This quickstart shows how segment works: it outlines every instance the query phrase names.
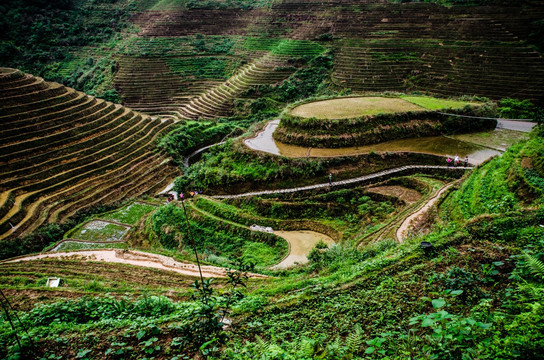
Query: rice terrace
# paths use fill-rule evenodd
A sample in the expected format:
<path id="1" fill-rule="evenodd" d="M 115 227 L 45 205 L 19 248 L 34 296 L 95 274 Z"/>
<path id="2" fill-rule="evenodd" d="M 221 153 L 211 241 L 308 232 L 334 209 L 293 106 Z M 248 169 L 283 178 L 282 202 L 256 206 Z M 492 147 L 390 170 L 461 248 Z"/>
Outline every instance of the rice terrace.
<path id="1" fill-rule="evenodd" d="M 544 359 L 544 0 L 4 0 L 0 8 L 0 359 L 450 359 Z"/>

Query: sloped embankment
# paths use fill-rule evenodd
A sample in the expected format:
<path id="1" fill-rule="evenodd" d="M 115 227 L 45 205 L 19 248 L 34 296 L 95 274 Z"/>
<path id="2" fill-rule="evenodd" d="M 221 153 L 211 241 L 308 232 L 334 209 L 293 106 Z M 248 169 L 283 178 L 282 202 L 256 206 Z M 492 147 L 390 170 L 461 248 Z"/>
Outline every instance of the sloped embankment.
<path id="1" fill-rule="evenodd" d="M 149 117 L 126 108 L 85 94 L 55 83 L 51 83 L 14 69 L 0 68 L 0 117 L 3 127 L 0 132 L 0 239 L 28 234 L 44 223 L 64 220 L 78 211 L 98 203 L 109 203 L 146 193 L 156 193 L 169 183 L 177 173 L 176 167 L 170 165 L 167 158 L 152 152 L 155 139 L 170 126 L 171 122 Z"/>
<path id="2" fill-rule="evenodd" d="M 320 148 L 334 148 L 375 144 L 387 141 L 406 138 L 428 136 L 435 136 L 446 133 L 471 132 L 490 130 L 496 127 L 497 121 L 489 118 L 471 118 L 469 122 L 464 116 L 475 116 L 473 109 L 449 111 L 463 116 L 452 116 L 429 110 L 388 113 L 381 113 L 374 115 L 366 115 L 349 118 L 337 119 L 319 119 L 315 117 L 305 117 L 288 114 L 284 115 L 278 127 L 273 135 L 274 139 L 283 143 L 304 146 Z"/>

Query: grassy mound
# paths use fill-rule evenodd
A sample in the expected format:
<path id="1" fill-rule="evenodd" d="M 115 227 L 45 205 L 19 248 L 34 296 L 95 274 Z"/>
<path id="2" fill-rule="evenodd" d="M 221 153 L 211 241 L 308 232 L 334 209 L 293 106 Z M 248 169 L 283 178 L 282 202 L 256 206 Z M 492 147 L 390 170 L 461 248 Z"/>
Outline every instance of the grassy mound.
<path id="1" fill-rule="evenodd" d="M 321 148 L 333 148 L 366 145 L 404 138 L 440 135 L 444 133 L 466 133 L 494 129 L 496 125 L 496 120 L 468 118 L 462 116 L 480 116 L 484 110 L 478 105 L 468 102 L 415 96 L 403 98 L 365 97 L 352 97 L 313 102 L 297 106 L 283 115 L 281 123 L 273 135 L 276 140 L 289 144 Z M 433 110 L 442 109 L 453 115 L 446 115 Z"/>
<path id="2" fill-rule="evenodd" d="M 373 97 L 349 97 L 319 101 L 307 103 L 294 107 L 290 112 L 291 115 L 307 118 L 314 117 L 320 119 L 345 119 L 369 115 L 375 115 L 381 113 L 393 113 L 402 112 L 423 110 L 423 108 L 412 103 L 399 98 Z"/>

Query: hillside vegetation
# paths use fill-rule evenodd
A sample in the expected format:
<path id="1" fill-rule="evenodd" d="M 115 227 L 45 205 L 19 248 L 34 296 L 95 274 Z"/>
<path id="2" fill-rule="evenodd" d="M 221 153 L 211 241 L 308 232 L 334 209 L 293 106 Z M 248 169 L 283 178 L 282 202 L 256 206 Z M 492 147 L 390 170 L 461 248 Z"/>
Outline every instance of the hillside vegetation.
<path id="1" fill-rule="evenodd" d="M 544 2 L 540 0 L 363 0 L 7 0 L 0 4 L 0 346 L 0 359 L 213 359 L 217 360 L 482 359 L 544 359 L 544 83 L 543 36 Z M 292 157 L 274 155 L 266 146 L 302 150 Z M 264 141 L 263 152 L 246 146 L 246 141 Z M 408 147 L 393 147 L 388 140 L 410 143 Z M 379 103 L 379 107 L 361 107 L 364 100 Z M 55 277 L 61 278 L 58 287 L 49 286 Z M 361 147 L 355 156 L 348 147 Z"/>
<path id="2" fill-rule="evenodd" d="M 30 335 L 21 338 L 24 352 L 39 357 L 99 358 L 184 357 L 199 353 L 201 357 L 223 359 L 316 359 L 376 358 L 403 359 L 411 357 L 444 359 L 469 358 L 539 358 L 544 346 L 542 323 L 542 255 L 544 251 L 543 172 L 543 137 L 534 133 L 531 139 L 510 149 L 501 157 L 495 158 L 477 168 L 443 200 L 427 234 L 414 237 L 401 244 L 386 240 L 356 247 L 366 220 L 380 221 L 402 204 L 393 198 L 379 197 L 354 189 L 271 202 L 267 198 L 235 201 L 223 205 L 202 198 L 194 204 L 205 211 L 191 220 L 193 229 L 206 229 L 214 217 L 249 225 L 256 217 L 285 218 L 308 217 L 337 228 L 344 234 L 344 242 L 328 251 L 313 250 L 308 265 L 276 273 L 277 278 L 251 281 L 245 296 L 232 310 L 229 317 L 233 322 L 225 331 L 215 325 L 222 317 L 213 318 L 213 309 L 222 309 L 221 298 L 196 296 L 195 301 L 174 303 L 169 299 L 153 295 L 140 298 L 85 297 L 37 306 L 18 314 Z M 30 270 L 14 272 L 14 264 L 1 264 L 3 271 L 8 275 L 4 288 L 36 290 L 36 275 Z M 4 357 L 20 354 L 8 322 L 3 322 L 0 339 Z M 151 220 L 152 227 L 160 226 L 168 216 L 182 216 L 174 224 L 183 224 L 183 214 L 170 204 L 162 208 Z M 424 192 L 425 186 L 408 180 L 397 180 L 386 185 L 402 184 Z M 432 252 L 423 252 L 418 245 L 422 240 L 433 243 Z M 102 280 L 89 293 L 112 286 Z M 42 264 L 51 270 L 61 265 L 63 261 Z M 66 291 L 76 287 L 67 273 Z M 228 296 L 230 290 L 222 285 L 223 296 Z M 359 215 L 352 217 L 352 208 L 357 208 Z M 180 290 L 180 285 L 165 285 Z M 205 310 L 211 305 L 212 313 Z"/>

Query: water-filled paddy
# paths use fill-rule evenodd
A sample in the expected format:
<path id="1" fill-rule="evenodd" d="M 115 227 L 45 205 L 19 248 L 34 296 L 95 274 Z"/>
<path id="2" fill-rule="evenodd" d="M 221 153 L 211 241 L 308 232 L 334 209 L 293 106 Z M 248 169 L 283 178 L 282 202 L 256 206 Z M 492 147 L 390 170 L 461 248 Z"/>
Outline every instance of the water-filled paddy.
<path id="1" fill-rule="evenodd" d="M 243 141 L 251 149 L 288 157 L 332 157 L 354 155 L 373 152 L 415 152 L 454 156 L 457 155 L 463 158 L 468 155 L 471 164 L 478 164 L 493 156 L 501 154 L 500 152 L 486 147 L 442 136 L 404 139 L 396 140 L 372 145 L 331 149 L 315 148 L 311 148 L 285 144 L 275 141 L 272 136 L 273 133 L 279 124 L 279 120 L 275 120 L 268 123 L 264 130 L 258 133 L 256 137 Z"/>

